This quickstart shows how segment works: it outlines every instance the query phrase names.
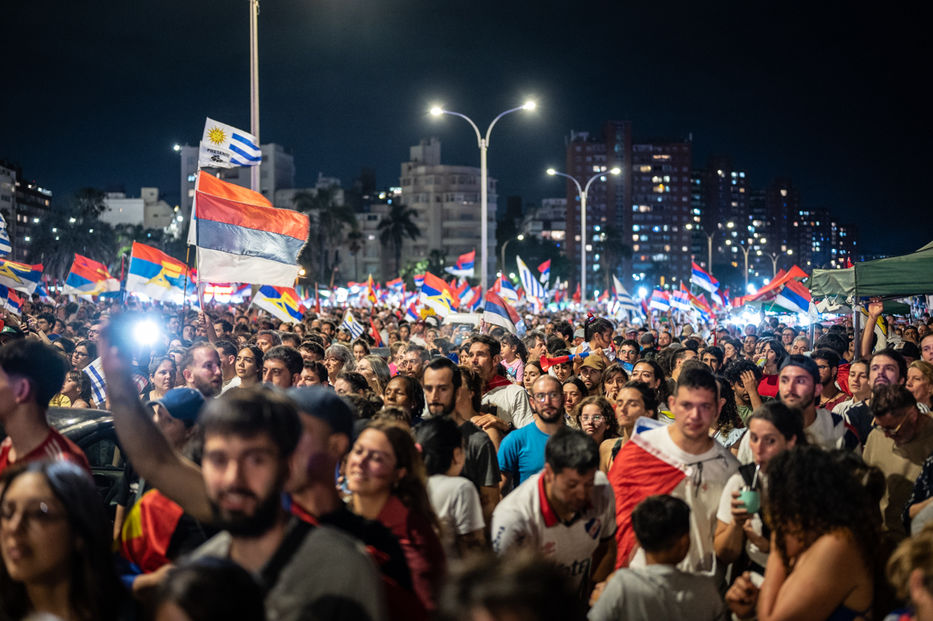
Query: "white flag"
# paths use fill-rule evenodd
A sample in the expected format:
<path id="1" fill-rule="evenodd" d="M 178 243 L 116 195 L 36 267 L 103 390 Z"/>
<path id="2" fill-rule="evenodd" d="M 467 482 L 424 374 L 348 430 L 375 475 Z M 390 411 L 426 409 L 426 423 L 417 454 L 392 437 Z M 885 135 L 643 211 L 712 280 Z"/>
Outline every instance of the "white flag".
<path id="1" fill-rule="evenodd" d="M 261 151 L 257 138 L 247 132 L 207 118 L 199 150 L 199 167 L 206 167 L 229 168 L 240 166 L 257 166 L 261 164 L 262 158 Z"/>

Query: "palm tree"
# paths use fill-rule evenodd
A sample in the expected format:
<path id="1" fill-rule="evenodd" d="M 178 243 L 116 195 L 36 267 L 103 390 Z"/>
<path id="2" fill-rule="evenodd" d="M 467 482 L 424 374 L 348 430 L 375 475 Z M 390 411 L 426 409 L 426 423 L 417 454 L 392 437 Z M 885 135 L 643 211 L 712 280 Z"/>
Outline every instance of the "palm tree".
<path id="1" fill-rule="evenodd" d="M 380 242 L 383 247 L 392 246 L 394 253 L 396 276 L 400 271 L 402 245 L 405 238 L 415 240 L 420 236 L 421 232 L 414 220 L 417 216 L 417 211 L 401 203 L 393 203 L 388 213 L 378 224 Z"/>
<path id="2" fill-rule="evenodd" d="M 114 229 L 110 224 L 100 221 L 98 217 L 103 209 L 103 192 L 85 187 L 64 203 L 54 206 L 42 220 L 41 225 L 34 228 L 31 243 L 30 262 L 43 263 L 45 275 L 61 280 L 67 276 L 76 253 L 111 266 L 116 257 L 117 239 Z"/>
<path id="3" fill-rule="evenodd" d="M 312 226 L 309 232 L 308 241 L 299 258 L 299 262 L 310 267 L 316 262 L 321 281 L 326 281 L 336 260 L 337 248 L 343 240 L 343 230 L 345 226 L 354 231 L 358 231 L 358 223 L 351 207 L 337 203 L 335 195 L 335 187 L 317 189 L 314 193 L 308 192 L 298 192 L 293 199 L 296 210 L 312 215 Z M 314 251 L 318 251 L 318 256 L 314 258 Z"/>
<path id="4" fill-rule="evenodd" d="M 354 280 L 359 281 L 358 260 L 358 252 L 363 249 L 363 241 L 364 237 L 362 232 L 357 228 L 349 231 L 346 237 L 349 251 L 354 258 Z"/>

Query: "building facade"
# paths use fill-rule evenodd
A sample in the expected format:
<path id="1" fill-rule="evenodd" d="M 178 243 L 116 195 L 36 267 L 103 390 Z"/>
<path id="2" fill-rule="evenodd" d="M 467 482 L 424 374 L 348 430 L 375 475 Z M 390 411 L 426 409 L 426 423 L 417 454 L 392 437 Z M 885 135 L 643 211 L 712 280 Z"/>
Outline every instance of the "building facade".
<path id="1" fill-rule="evenodd" d="M 476 275 L 480 274 L 481 240 L 481 181 L 480 168 L 441 164 L 441 141 L 431 137 L 410 148 L 410 160 L 401 164 L 400 186 L 402 202 L 417 213 L 416 222 L 422 234 L 414 241 L 405 239 L 401 252 L 404 260 L 419 260 L 427 257 L 432 249 L 442 250 L 452 263 L 460 255 L 476 250 Z M 489 176 L 487 201 L 488 217 L 487 269 L 491 279 L 496 267 L 496 207 L 497 203 L 496 180 Z"/>

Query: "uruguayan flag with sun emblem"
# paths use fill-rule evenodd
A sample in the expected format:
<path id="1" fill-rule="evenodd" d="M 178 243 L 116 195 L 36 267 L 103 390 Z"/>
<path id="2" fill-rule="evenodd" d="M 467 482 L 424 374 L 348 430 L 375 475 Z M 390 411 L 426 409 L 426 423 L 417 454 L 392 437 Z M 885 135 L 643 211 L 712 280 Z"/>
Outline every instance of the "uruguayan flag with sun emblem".
<path id="1" fill-rule="evenodd" d="M 199 167 L 207 167 L 230 168 L 240 166 L 258 166 L 262 160 L 261 150 L 257 139 L 249 133 L 217 121 L 207 118 L 199 150 Z"/>

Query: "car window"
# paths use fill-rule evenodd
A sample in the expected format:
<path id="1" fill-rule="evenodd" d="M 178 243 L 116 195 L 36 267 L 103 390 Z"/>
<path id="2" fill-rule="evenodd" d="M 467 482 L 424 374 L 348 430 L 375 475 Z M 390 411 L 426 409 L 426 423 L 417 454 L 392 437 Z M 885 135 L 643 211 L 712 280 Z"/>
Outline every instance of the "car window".
<path id="1" fill-rule="evenodd" d="M 92 468 L 108 469 L 113 468 L 122 470 L 124 463 L 122 455 L 113 438 L 102 438 L 92 443 L 84 448 L 85 454 Z"/>

